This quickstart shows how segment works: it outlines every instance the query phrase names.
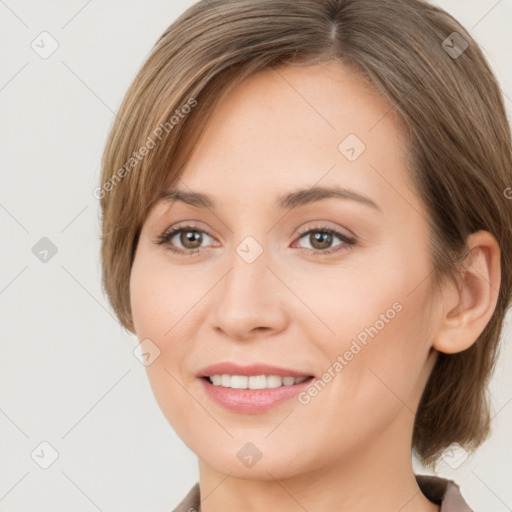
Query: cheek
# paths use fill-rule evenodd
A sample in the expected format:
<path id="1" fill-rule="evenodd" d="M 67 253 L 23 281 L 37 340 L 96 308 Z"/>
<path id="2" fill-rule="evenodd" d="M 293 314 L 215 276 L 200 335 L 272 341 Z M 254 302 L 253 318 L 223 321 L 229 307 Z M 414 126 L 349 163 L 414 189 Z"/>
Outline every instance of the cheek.
<path id="1" fill-rule="evenodd" d="M 162 411 L 179 433 L 193 418 L 188 417 L 190 397 L 182 386 L 188 387 L 195 378 L 183 370 L 188 367 L 189 355 L 195 351 L 195 342 L 194 331 L 202 320 L 197 316 L 202 313 L 198 303 L 212 285 L 205 276 L 189 267 L 172 268 L 163 257 L 154 258 L 150 252 L 141 250 L 137 254 L 133 264 L 130 279 L 130 299 L 135 329 L 139 341 L 148 339 L 158 347 L 159 355 L 151 364 L 145 367 L 155 397 Z"/>
<path id="2" fill-rule="evenodd" d="M 323 281 L 322 293 L 306 293 L 310 279 L 305 276 L 295 281 L 295 285 L 313 311 L 318 312 L 323 325 L 305 319 L 300 326 L 322 351 L 324 370 L 337 374 L 326 400 L 336 400 L 336 396 L 341 396 L 352 403 L 356 401 L 367 410 L 373 407 L 380 408 L 391 401 L 397 401 L 396 394 L 412 408 L 422 385 L 422 371 L 429 353 L 431 337 L 428 280 L 428 261 L 425 255 L 403 250 L 402 253 L 381 251 L 380 258 L 373 257 L 371 261 L 358 261 L 354 267 Z"/>
<path id="3" fill-rule="evenodd" d="M 167 339 L 172 335 L 173 329 L 184 322 L 190 324 L 190 319 L 194 317 L 194 307 L 207 292 L 212 285 L 211 280 L 206 272 L 194 266 L 172 266 L 162 254 L 155 254 L 143 247 L 137 253 L 132 269 L 130 279 L 130 299 L 132 313 L 137 334 L 140 339 L 153 336 L 157 339 Z"/>
<path id="4" fill-rule="evenodd" d="M 296 278 L 297 287 L 325 323 L 333 332 L 328 349 L 338 348 L 338 341 L 357 339 L 361 342 L 396 349 L 400 347 L 407 352 L 407 348 L 414 348 L 409 342 L 413 337 L 418 344 L 426 337 L 425 324 L 428 324 L 428 307 L 429 293 L 428 286 L 429 262 L 425 252 L 421 252 L 421 247 L 409 246 L 399 240 L 371 248 L 350 260 L 350 266 L 329 269 L 330 274 L 321 279 L 322 287 L 315 293 L 307 293 L 308 287 L 311 291 L 312 279 L 305 274 Z M 386 339 L 386 343 L 371 343 Z"/>
<path id="5" fill-rule="evenodd" d="M 426 280 L 414 289 L 414 277 L 388 271 L 386 275 L 375 281 L 379 286 L 370 286 L 371 280 L 361 280 L 357 287 L 354 281 L 350 296 L 342 296 L 338 302 L 338 315 L 332 314 L 327 320 L 337 335 L 324 345 L 330 367 L 339 362 L 331 371 L 337 374 L 330 391 L 323 398 L 325 408 L 331 403 L 340 404 L 340 412 L 348 403 L 355 408 L 348 422 L 353 422 L 352 428 L 356 430 L 363 420 L 368 417 L 368 411 L 372 411 L 373 423 L 382 425 L 393 418 L 404 405 L 414 412 L 425 383 L 424 369 L 430 350 L 430 317 L 428 305 L 430 298 Z"/>

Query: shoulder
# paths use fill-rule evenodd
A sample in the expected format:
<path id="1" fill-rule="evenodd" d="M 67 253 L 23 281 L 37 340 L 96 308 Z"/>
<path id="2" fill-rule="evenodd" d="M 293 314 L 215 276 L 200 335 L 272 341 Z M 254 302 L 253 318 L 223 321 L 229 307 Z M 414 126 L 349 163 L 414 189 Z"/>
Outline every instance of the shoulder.
<path id="1" fill-rule="evenodd" d="M 435 476 L 427 475 L 415 475 L 418 485 L 425 496 L 431 501 L 441 506 L 440 512 L 474 512 L 463 498 L 459 487 L 454 481 Z"/>

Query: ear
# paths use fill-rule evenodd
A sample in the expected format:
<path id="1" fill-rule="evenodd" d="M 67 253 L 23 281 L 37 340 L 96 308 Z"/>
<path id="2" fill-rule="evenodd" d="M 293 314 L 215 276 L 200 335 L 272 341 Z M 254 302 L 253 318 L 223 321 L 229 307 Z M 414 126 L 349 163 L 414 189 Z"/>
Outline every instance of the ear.
<path id="1" fill-rule="evenodd" d="M 438 330 L 433 340 L 433 348 L 444 353 L 456 353 L 467 349 L 476 341 L 493 315 L 497 302 L 501 279 L 500 248 L 494 236 L 486 231 L 479 231 L 470 235 L 467 240 L 468 254 L 461 263 L 459 290 L 452 282 L 442 293 L 440 299 L 442 303 L 442 316 L 439 320 Z"/>

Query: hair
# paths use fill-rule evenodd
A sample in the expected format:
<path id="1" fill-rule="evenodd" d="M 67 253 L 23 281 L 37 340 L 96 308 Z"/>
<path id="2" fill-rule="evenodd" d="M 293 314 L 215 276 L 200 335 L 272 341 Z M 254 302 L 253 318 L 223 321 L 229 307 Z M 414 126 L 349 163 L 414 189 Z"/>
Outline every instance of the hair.
<path id="1" fill-rule="evenodd" d="M 467 236 L 482 229 L 493 234 L 501 248 L 501 280 L 496 308 L 486 327 L 471 348 L 455 354 L 440 353 L 424 390 L 415 418 L 412 447 L 423 463 L 430 467 L 445 448 L 455 441 L 472 452 L 490 435 L 488 383 L 497 359 L 500 334 L 511 299 L 512 274 L 512 202 L 506 195 L 512 182 L 511 134 L 499 85 L 481 49 L 468 32 L 449 13 L 422 0 L 202 0 L 191 6 L 169 27 L 158 40 L 128 90 L 112 126 L 103 154 L 100 189 L 102 286 L 119 321 L 126 330 L 135 333 L 130 304 L 129 278 L 141 228 L 152 206 L 166 188 L 180 180 L 180 174 L 220 102 L 238 83 L 259 71 L 278 67 L 336 60 L 367 79 L 398 113 L 407 130 L 409 171 L 429 218 L 432 290 L 441 290 L 448 279 L 458 283 L 461 262 L 467 252 Z"/>

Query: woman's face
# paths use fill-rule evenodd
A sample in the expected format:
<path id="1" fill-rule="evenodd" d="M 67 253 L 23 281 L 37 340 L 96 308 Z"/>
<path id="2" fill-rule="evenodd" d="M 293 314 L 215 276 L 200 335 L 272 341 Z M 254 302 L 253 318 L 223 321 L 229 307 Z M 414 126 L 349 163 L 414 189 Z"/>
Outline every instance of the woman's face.
<path id="1" fill-rule="evenodd" d="M 431 278 L 427 236 L 426 214 L 408 176 L 402 129 L 394 110 L 367 85 L 336 61 L 302 68 L 283 68 L 261 72 L 237 86 L 220 106 L 176 186 L 184 194 L 207 194 L 211 202 L 163 199 L 154 205 L 141 231 L 130 282 L 132 312 L 137 336 L 153 354 L 146 368 L 155 397 L 170 424 L 203 463 L 220 472 L 244 478 L 283 478 L 349 461 L 354 453 L 359 461 L 391 452 L 409 457 L 414 413 L 436 356 L 431 348 L 436 322 L 428 286 Z M 276 368 L 246 368 L 250 365 L 276 366 L 289 376 L 314 376 L 301 384 L 254 390 L 260 386 L 279 386 L 279 379 L 246 376 L 280 375 Z M 242 378 L 223 377 L 214 386 L 203 374 L 238 375 Z M 351 191 L 340 195 L 313 192 L 316 187 Z M 186 226 L 163 243 L 156 243 L 165 232 Z M 221 362 L 246 367 L 203 370 Z"/>

